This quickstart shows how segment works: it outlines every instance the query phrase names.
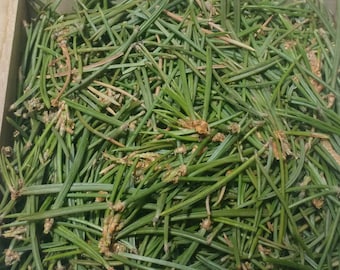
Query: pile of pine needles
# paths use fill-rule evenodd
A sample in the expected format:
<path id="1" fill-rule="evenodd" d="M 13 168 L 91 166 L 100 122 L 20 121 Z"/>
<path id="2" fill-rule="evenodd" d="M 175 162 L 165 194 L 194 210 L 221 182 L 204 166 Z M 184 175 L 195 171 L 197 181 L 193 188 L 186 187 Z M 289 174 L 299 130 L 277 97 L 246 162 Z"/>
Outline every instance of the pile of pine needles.
<path id="1" fill-rule="evenodd" d="M 339 269 L 340 265 L 340 187 L 340 107 L 338 70 L 340 55 L 340 34 L 318 1 L 159 0 L 91 1 L 79 1 L 74 13 L 61 16 L 55 12 L 55 5 L 44 6 L 38 0 L 31 3 L 40 12 L 36 19 L 26 23 L 27 44 L 23 59 L 17 98 L 7 119 L 14 129 L 12 146 L 2 146 L 0 160 L 1 175 L 0 190 L 0 264 L 12 269 L 240 269 Z"/>

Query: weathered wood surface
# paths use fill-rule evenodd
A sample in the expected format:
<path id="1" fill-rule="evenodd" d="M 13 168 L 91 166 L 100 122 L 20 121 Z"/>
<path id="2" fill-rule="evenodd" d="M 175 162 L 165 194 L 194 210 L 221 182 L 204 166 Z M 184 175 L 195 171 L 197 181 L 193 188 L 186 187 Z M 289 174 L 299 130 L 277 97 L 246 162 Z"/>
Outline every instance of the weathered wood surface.
<path id="1" fill-rule="evenodd" d="M 4 120 L 5 114 L 13 100 L 16 90 L 18 78 L 18 69 L 20 58 L 20 53 L 24 47 L 23 32 L 23 26 L 22 22 L 26 12 L 24 0 L 1 0 L 0 3 L 0 78 L 0 144 L 2 145 L 8 141 L 11 132 L 8 126 Z"/>

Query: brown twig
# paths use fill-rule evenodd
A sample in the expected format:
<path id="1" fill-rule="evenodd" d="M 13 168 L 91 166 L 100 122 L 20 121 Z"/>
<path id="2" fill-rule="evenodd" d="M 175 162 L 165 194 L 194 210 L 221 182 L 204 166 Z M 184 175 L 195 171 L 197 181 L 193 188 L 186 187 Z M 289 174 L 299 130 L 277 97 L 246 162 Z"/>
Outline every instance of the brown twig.
<path id="1" fill-rule="evenodd" d="M 63 86 L 59 92 L 58 93 L 57 97 L 53 99 L 52 100 L 51 102 L 52 106 L 57 107 L 59 103 L 59 100 L 62 95 L 65 91 L 70 82 L 72 73 L 71 68 L 71 61 L 69 52 L 67 47 L 67 43 L 65 39 L 61 39 L 58 43 L 61 49 L 66 62 L 67 71 L 66 78 L 66 79 Z"/>

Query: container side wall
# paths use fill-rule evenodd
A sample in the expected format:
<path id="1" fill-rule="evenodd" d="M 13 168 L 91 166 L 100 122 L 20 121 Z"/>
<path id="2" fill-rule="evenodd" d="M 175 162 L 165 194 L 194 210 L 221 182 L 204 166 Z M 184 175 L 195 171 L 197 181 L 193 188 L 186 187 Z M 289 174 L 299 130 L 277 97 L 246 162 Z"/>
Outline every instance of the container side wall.
<path id="1" fill-rule="evenodd" d="M 19 72 L 18 72 L 22 54 L 25 46 L 25 38 L 23 22 L 26 16 L 26 2 L 22 0 L 0 0 L 0 21 L 1 25 L 0 32 L 0 145 L 7 145 L 11 140 L 12 131 L 5 118 L 9 107 L 15 98 L 17 90 Z"/>

